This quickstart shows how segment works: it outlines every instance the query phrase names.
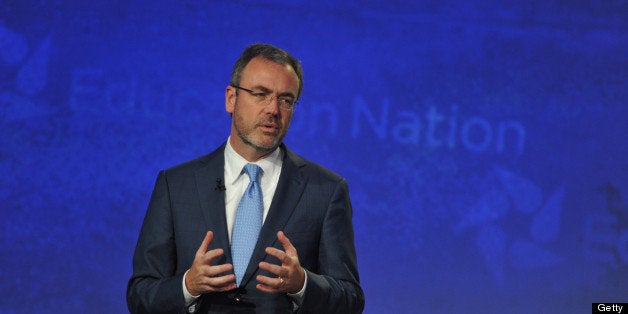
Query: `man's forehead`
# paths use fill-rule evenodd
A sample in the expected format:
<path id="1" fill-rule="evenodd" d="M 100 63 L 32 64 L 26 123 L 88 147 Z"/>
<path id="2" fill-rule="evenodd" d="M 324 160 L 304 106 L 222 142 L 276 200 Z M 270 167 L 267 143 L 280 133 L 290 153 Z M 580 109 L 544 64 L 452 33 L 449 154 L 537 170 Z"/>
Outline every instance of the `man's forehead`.
<path id="1" fill-rule="evenodd" d="M 257 83 L 261 85 L 266 81 L 270 80 L 274 81 L 283 79 L 292 80 L 299 86 L 300 82 L 298 77 L 294 69 L 291 65 L 278 63 L 262 57 L 255 57 L 247 64 L 242 73 L 241 81 L 253 81 L 252 83 Z M 287 73 L 287 77 L 283 75 Z M 282 73 L 284 69 L 286 71 Z"/>

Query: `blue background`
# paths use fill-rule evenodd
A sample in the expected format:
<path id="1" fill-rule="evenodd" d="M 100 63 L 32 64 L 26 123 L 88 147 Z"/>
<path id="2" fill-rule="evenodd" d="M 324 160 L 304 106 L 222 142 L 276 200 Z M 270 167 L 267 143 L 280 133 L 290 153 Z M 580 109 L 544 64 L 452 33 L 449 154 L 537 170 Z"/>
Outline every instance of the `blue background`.
<path id="1" fill-rule="evenodd" d="M 359 267 L 367 301 L 365 313 L 588 313 L 592 302 L 628 302 L 628 73 L 628 2 L 621 0 L 587 1 L 262 1 L 251 3 L 244 1 L 4 1 L 0 1 L 0 196 L 2 223 L 0 239 L 0 313 L 126 313 L 124 292 L 131 272 L 131 258 L 157 171 L 212 151 L 226 139 L 231 121 L 224 109 L 224 93 L 233 63 L 246 45 L 260 41 L 278 45 L 303 60 L 304 91 L 285 142 L 296 152 L 345 176 L 350 183 Z"/>

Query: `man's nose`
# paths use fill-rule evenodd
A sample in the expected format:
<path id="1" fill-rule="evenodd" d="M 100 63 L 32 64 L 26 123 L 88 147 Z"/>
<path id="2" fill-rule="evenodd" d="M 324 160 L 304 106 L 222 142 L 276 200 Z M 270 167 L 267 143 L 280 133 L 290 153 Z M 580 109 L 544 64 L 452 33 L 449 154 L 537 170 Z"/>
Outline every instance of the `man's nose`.
<path id="1" fill-rule="evenodd" d="M 275 115 L 279 113 L 280 111 L 280 107 L 277 95 L 274 95 L 267 100 L 267 102 L 265 106 L 265 111 L 269 113 L 275 114 Z"/>

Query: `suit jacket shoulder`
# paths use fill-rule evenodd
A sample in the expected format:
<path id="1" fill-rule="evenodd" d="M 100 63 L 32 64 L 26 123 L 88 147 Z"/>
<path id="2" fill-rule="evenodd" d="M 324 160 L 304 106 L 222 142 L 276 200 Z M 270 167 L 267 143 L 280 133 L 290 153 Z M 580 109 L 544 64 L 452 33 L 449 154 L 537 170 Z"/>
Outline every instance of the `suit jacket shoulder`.
<path id="1" fill-rule="evenodd" d="M 284 145 L 281 145 L 285 152 L 285 157 L 284 162 L 292 163 L 302 171 L 304 175 L 308 176 L 310 179 L 326 181 L 333 182 L 337 182 L 345 180 L 342 176 L 324 166 L 317 163 L 309 160 L 295 153 Z"/>
<path id="2" fill-rule="evenodd" d="M 224 151 L 226 143 L 224 143 L 216 149 L 210 153 L 193 159 L 170 167 L 164 170 L 171 174 L 189 174 L 190 171 L 196 171 L 201 168 L 206 167 L 212 164 L 217 161 L 221 161 L 224 167 Z"/>

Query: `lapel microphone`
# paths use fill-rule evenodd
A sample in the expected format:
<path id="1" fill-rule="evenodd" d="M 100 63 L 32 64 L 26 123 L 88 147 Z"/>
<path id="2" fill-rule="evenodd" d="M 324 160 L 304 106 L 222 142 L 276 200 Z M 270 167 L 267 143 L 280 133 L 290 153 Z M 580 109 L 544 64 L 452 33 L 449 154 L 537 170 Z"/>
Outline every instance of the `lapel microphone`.
<path id="1" fill-rule="evenodd" d="M 220 191 L 224 191 L 226 190 L 226 186 L 223 183 L 221 178 L 217 178 L 216 181 L 216 185 L 214 189 L 215 190 Z"/>

